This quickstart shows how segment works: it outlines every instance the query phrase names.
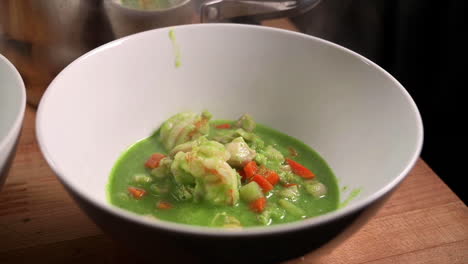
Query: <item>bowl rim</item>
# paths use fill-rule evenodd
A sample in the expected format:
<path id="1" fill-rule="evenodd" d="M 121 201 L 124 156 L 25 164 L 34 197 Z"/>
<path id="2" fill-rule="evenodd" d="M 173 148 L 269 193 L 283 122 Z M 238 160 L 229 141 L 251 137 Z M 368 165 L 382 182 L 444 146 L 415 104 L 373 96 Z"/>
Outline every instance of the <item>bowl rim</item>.
<path id="1" fill-rule="evenodd" d="M 7 134 L 2 138 L 0 138 L 0 150 L 3 150 L 8 143 L 14 141 L 16 135 L 16 131 L 18 131 L 22 125 L 25 111 L 26 107 L 26 92 L 24 82 L 20 74 L 14 65 L 4 56 L 0 53 L 0 62 L 7 66 L 18 85 L 20 92 L 21 101 L 19 105 L 19 110 L 14 120 L 12 125 L 8 129 Z"/>
<path id="2" fill-rule="evenodd" d="M 368 206 L 388 194 L 399 185 L 415 165 L 421 152 L 423 143 L 423 126 L 420 113 L 414 101 L 408 92 L 395 78 L 382 68 L 368 59 L 357 53 L 332 42 L 316 37 L 293 31 L 255 25 L 249 25 L 222 23 L 211 23 L 209 24 L 194 24 L 160 28 L 142 32 L 118 39 L 103 45 L 81 56 L 66 67 L 51 83 L 40 101 L 36 121 L 36 132 L 39 146 L 46 160 L 61 182 L 70 192 L 86 202 L 113 216 L 118 217 L 130 222 L 150 228 L 168 232 L 215 237 L 240 237 L 262 235 L 270 235 L 302 230 L 320 225 L 352 214 Z M 392 180 L 382 188 L 363 199 L 347 206 L 322 215 L 298 221 L 270 226 L 249 227 L 238 230 L 224 229 L 176 223 L 167 221 L 150 219 L 137 214 L 117 207 L 106 201 L 101 201 L 87 196 L 69 182 L 51 156 L 43 136 L 43 125 L 47 120 L 43 112 L 43 106 L 47 104 L 51 93 L 57 88 L 56 84 L 58 76 L 63 74 L 76 64 L 92 55 L 122 43 L 130 39 L 139 39 L 151 34 L 184 28 L 199 28 L 197 27 L 210 28 L 228 27 L 249 30 L 269 31 L 297 38 L 302 38 L 306 41 L 314 41 L 333 48 L 341 50 L 353 56 L 384 74 L 388 79 L 394 83 L 396 89 L 400 89 L 403 95 L 410 105 L 417 120 L 417 140 L 413 151 L 403 170 Z"/>

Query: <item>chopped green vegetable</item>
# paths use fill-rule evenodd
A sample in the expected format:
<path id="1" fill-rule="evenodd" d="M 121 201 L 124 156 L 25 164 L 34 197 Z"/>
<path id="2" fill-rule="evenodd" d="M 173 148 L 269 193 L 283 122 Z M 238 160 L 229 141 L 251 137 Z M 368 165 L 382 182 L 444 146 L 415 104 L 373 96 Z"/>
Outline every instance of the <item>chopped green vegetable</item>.
<path id="1" fill-rule="evenodd" d="M 300 181 L 299 177 L 291 172 L 280 171 L 279 174 L 280 178 L 280 182 L 285 184 L 290 183 L 298 182 Z"/>
<path id="2" fill-rule="evenodd" d="M 300 208 L 295 205 L 291 202 L 288 201 L 284 199 L 280 199 L 278 202 L 280 206 L 286 210 L 289 213 L 298 217 L 305 217 L 305 212 Z"/>
<path id="3" fill-rule="evenodd" d="M 255 136 L 255 134 L 248 132 L 241 128 L 237 129 L 236 128 L 235 133 L 236 133 L 240 136 L 244 138 L 245 140 L 250 141 L 254 140 Z"/>
<path id="4" fill-rule="evenodd" d="M 268 161 L 266 156 L 262 154 L 258 153 L 257 154 L 254 159 L 255 160 L 257 164 L 266 166 L 266 165 Z"/>
<path id="5" fill-rule="evenodd" d="M 279 207 L 275 204 L 267 206 L 267 207 L 262 213 L 257 216 L 257 220 L 263 225 L 269 225 L 271 224 L 273 219 L 279 220 L 284 218 L 285 214 L 285 210 Z"/>
<path id="6" fill-rule="evenodd" d="M 152 178 L 149 176 L 145 174 L 136 174 L 133 176 L 133 180 L 135 183 L 142 184 L 148 183 L 152 182 Z"/>
<path id="7" fill-rule="evenodd" d="M 169 188 L 168 184 L 155 183 L 155 184 L 150 185 L 150 191 L 155 194 L 157 195 L 161 195 L 169 193 L 170 189 L 170 186 Z"/>
<path id="8" fill-rule="evenodd" d="M 299 196 L 300 195 L 299 190 L 297 185 L 295 185 L 293 186 L 287 187 L 283 189 L 278 193 L 281 197 L 290 199 L 291 200 L 297 200 L 297 199 Z"/>
<path id="9" fill-rule="evenodd" d="M 284 162 L 284 156 L 276 149 L 273 146 L 269 145 L 268 145 L 265 150 L 265 151 L 262 152 L 265 156 L 270 162 L 276 162 L 280 163 Z"/>
<path id="10" fill-rule="evenodd" d="M 220 212 L 222 213 L 217 213 L 212 220 L 210 225 L 212 226 L 223 227 L 228 227 L 232 228 L 241 227 L 241 223 L 236 217 L 229 215 L 225 212 Z"/>
<path id="11" fill-rule="evenodd" d="M 253 160 L 256 155 L 256 152 L 249 147 L 242 137 L 237 137 L 239 138 L 235 138 L 231 143 L 226 144 L 226 148 L 229 153 L 230 153 L 230 157 L 227 162 L 232 166 L 237 167 L 241 167 L 249 162 Z"/>
<path id="12" fill-rule="evenodd" d="M 236 127 L 242 128 L 243 129 L 248 132 L 253 132 L 256 126 L 256 124 L 254 120 L 251 115 L 247 114 L 245 114 L 241 116 L 236 123 Z"/>
<path id="13" fill-rule="evenodd" d="M 307 183 L 305 184 L 305 188 L 307 192 L 316 198 L 320 198 L 325 196 L 327 192 L 327 189 L 325 185 L 317 181 L 313 181 L 315 182 Z"/>
<path id="14" fill-rule="evenodd" d="M 266 225 L 270 225 L 272 222 L 272 220 L 270 216 L 270 212 L 268 210 L 264 210 L 262 213 L 257 216 L 257 221 L 258 219 L 259 223 L 266 226 Z"/>
<path id="15" fill-rule="evenodd" d="M 159 166 L 151 170 L 151 175 L 157 179 L 163 179 L 170 175 L 170 168 L 173 161 L 169 158 L 167 157 L 160 160 L 159 165 Z"/>
<path id="16" fill-rule="evenodd" d="M 253 201 L 264 196 L 261 187 L 255 182 L 253 181 L 245 185 L 240 188 L 240 196 L 242 200 L 248 203 Z"/>
<path id="17" fill-rule="evenodd" d="M 121 200 L 122 201 L 126 201 L 130 200 L 130 198 L 128 192 L 121 192 L 117 194 L 116 195 L 117 199 Z"/>
<path id="18" fill-rule="evenodd" d="M 174 187 L 173 195 L 176 200 L 180 201 L 184 201 L 191 200 L 193 197 L 194 188 L 186 185 L 176 185 L 175 189 Z"/>

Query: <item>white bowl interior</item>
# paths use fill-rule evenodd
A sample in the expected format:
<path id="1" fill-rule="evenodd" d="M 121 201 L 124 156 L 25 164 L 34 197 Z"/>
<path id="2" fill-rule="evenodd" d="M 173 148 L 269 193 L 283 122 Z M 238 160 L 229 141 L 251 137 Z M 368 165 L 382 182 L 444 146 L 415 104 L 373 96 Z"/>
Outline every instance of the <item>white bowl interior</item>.
<path id="1" fill-rule="evenodd" d="M 20 129 L 25 107 L 25 98 L 26 98 L 24 85 L 20 75 L 12 64 L 4 57 L 0 53 L 0 170 L 9 153 L 14 144 Z"/>
<path id="2" fill-rule="evenodd" d="M 246 112 L 251 113 L 259 122 L 298 138 L 319 152 L 335 172 L 341 186 L 348 186 L 347 190 L 362 189 L 361 194 L 349 204 L 357 203 L 401 180 L 415 162 L 422 143 L 422 126 L 417 107 L 402 86 L 388 74 L 368 60 L 334 44 L 312 37 L 285 31 L 249 26 L 213 24 L 175 27 L 174 30 L 181 57 L 182 67 L 175 68 L 175 49 L 168 36 L 169 29 L 160 29 L 139 34 L 113 42 L 87 54 L 66 68 L 49 87 L 40 105 L 37 123 L 40 145 L 47 159 L 62 179 L 75 190 L 103 206 L 109 206 L 106 199 L 106 186 L 111 168 L 126 148 L 137 141 L 151 135 L 165 119 L 180 111 L 188 110 L 199 111 L 207 109 L 214 113 L 216 118 L 233 119 Z M 342 199 L 346 199 L 348 193 L 342 193 Z"/>

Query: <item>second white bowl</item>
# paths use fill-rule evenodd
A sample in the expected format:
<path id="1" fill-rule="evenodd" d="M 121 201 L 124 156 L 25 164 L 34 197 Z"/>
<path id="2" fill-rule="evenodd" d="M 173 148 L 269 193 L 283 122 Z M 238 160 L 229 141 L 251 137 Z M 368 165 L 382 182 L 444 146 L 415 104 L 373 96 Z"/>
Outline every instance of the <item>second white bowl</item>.
<path id="1" fill-rule="evenodd" d="M 23 81 L 20 75 L 14 66 L 5 57 L 0 54 L 0 191 L 3 185 L 14 157 L 24 115 L 26 100 L 26 95 Z"/>

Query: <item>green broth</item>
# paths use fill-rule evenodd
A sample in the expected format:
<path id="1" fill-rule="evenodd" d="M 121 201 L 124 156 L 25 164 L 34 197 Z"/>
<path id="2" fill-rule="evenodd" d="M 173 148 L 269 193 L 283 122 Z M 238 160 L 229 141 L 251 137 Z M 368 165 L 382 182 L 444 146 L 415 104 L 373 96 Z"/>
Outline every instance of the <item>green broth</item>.
<path id="1" fill-rule="evenodd" d="M 156 152 L 165 153 L 164 148 L 159 138 L 159 131 L 155 134 L 134 144 L 122 155 L 113 168 L 108 185 L 108 196 L 111 203 L 118 207 L 143 215 L 150 215 L 162 220 L 193 225 L 211 226 L 213 219 L 217 214 L 222 213 L 236 217 L 244 227 L 261 225 L 257 219 L 258 213 L 253 212 L 246 203 L 241 201 L 234 206 L 215 206 L 202 201 L 197 203 L 190 201 L 184 202 L 176 200 L 172 197 L 155 195 L 151 190 L 151 183 L 145 183 L 135 184 L 132 177 L 136 174 L 148 174 L 147 170 L 143 165 L 150 155 Z M 306 166 L 316 174 L 316 178 L 326 186 L 328 190 L 326 197 L 318 199 L 307 193 L 304 188 L 299 188 L 299 199 L 293 203 L 303 209 L 307 218 L 317 216 L 337 209 L 339 201 L 339 192 L 336 179 L 332 171 L 319 154 L 300 141 L 263 125 L 257 125 L 255 133 L 263 139 L 266 144 L 271 144 L 282 153 L 285 157 L 290 156 L 290 148 L 294 148 L 299 155 L 293 159 Z M 141 188 L 148 190 L 146 195 L 140 199 L 134 199 L 126 190 L 130 186 Z M 286 214 L 282 218 L 273 219 L 267 224 L 280 224 L 299 220 L 303 217 Z M 268 196 L 268 204 L 274 204 L 279 200 L 278 195 L 274 195 L 282 186 L 278 183 Z M 156 205 L 160 200 L 173 204 L 173 208 L 166 210 L 157 209 Z M 211 121 L 211 126 L 227 122 L 223 120 Z"/>

